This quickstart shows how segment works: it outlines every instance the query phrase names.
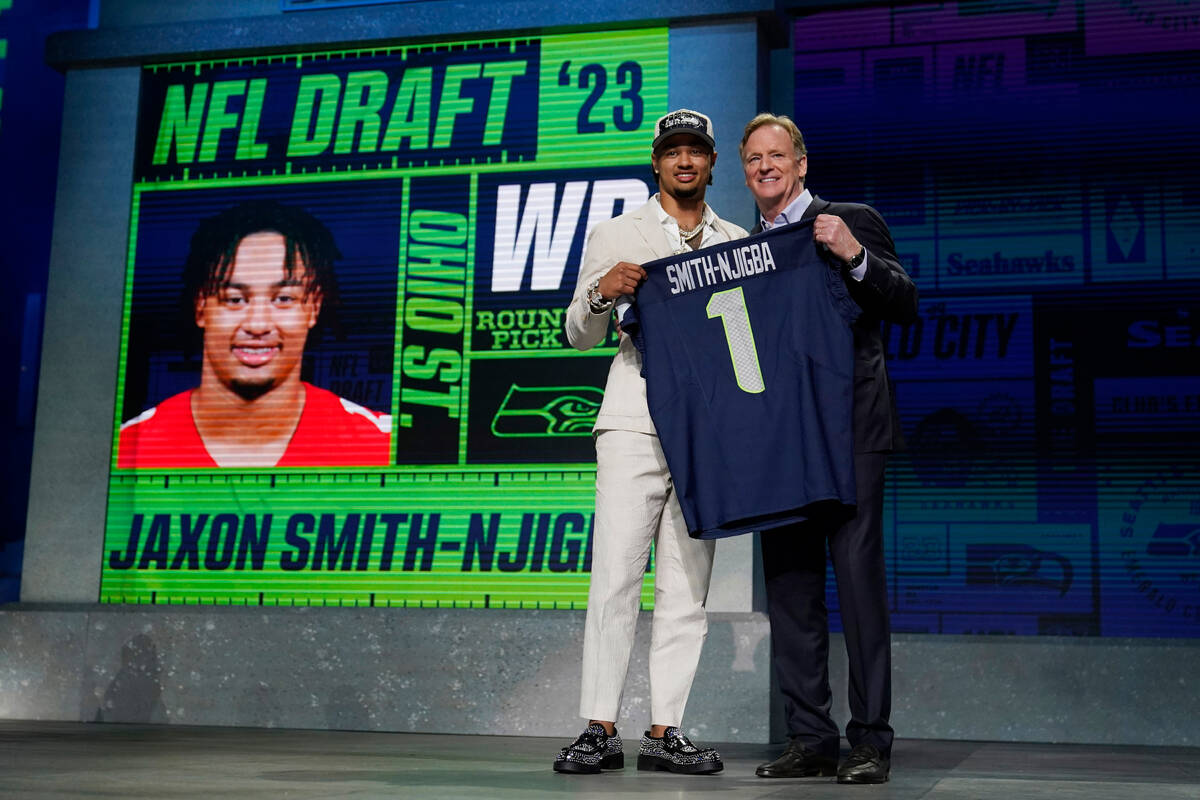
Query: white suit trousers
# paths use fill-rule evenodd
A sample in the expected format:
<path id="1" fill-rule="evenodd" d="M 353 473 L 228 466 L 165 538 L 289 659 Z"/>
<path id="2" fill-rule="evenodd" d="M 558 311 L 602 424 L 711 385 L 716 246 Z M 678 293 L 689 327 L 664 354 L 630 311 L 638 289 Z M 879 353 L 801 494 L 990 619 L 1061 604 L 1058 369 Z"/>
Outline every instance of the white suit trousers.
<path id="1" fill-rule="evenodd" d="M 715 543 L 689 538 L 657 435 L 619 430 L 603 430 L 596 437 L 597 465 L 596 500 L 591 574 L 584 636 L 580 714 L 585 718 L 616 722 L 633 643 L 641 590 L 652 541 L 656 549 L 654 604 L 649 662 L 652 725 L 680 726 L 707 629 L 705 603 L 710 581 Z"/>

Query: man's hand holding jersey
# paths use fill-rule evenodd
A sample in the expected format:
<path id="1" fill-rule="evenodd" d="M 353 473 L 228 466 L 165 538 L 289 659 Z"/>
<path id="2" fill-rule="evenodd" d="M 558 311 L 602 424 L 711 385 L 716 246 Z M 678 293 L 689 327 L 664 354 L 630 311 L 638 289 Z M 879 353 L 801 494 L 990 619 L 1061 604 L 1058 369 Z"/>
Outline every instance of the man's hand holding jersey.
<path id="1" fill-rule="evenodd" d="M 598 290 L 605 300 L 612 300 L 624 295 L 631 295 L 646 278 L 646 271 L 639 265 L 624 261 L 620 261 L 609 270 L 600 280 Z"/>
<path id="2" fill-rule="evenodd" d="M 815 217 L 813 230 L 815 241 L 825 246 L 831 254 L 843 262 L 848 262 L 860 253 L 863 247 L 851 232 L 842 218 L 831 214 L 819 214 Z"/>

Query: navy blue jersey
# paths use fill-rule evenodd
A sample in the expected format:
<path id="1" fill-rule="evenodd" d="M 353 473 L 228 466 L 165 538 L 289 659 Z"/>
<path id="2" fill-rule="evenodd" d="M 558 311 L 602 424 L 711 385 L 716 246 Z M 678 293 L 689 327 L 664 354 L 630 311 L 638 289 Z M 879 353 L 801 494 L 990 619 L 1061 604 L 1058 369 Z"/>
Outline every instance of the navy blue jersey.
<path id="1" fill-rule="evenodd" d="M 856 501 L 853 462 L 853 322 L 860 313 L 838 273 L 817 257 L 810 220 L 774 229 L 755 236 L 643 264 L 648 276 L 621 322 L 642 353 L 650 413 L 661 442 L 690 534 L 700 538 L 716 538 L 774 527 L 831 511 L 844 514 Z"/>

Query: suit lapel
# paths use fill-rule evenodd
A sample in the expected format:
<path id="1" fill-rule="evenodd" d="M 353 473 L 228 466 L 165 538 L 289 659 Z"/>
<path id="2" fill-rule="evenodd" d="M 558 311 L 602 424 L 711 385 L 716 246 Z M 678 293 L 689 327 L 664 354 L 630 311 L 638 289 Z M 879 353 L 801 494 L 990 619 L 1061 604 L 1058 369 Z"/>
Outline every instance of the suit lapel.
<path id="1" fill-rule="evenodd" d="M 652 253 L 657 253 L 662 249 L 664 236 L 662 226 L 657 216 L 655 205 L 656 201 L 652 198 L 634 213 L 634 227 L 643 240 L 643 245 Z M 660 243 L 655 247 L 655 242 Z"/>
<path id="2" fill-rule="evenodd" d="M 813 194 L 812 199 L 805 211 L 801 216 L 801 220 L 806 220 L 814 218 L 818 214 L 823 213 L 830 203 L 819 198 L 817 195 Z"/>

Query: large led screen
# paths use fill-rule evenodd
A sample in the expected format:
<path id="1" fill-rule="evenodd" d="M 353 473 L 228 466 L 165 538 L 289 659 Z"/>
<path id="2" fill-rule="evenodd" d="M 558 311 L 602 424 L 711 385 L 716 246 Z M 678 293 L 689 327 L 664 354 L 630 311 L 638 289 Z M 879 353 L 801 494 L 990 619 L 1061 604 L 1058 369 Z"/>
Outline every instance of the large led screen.
<path id="1" fill-rule="evenodd" d="M 887 218 L 903 260 L 922 291 L 920 320 L 884 331 L 909 451 L 893 459 L 889 482 L 887 539 L 894 629 L 911 632 L 1196 637 L 1200 632 L 1200 165 L 1196 150 L 1200 103 L 1200 19 L 1196 3 L 1116 0 L 1083 3 L 963 2 L 878 5 L 805 14 L 794 21 L 794 113 L 809 146 L 808 186 L 826 199 L 869 201 Z"/>
<path id="2" fill-rule="evenodd" d="M 561 328 L 587 233 L 596 223 L 646 202 L 653 188 L 648 162 L 653 123 L 667 108 L 667 30 L 643 30 L 430 44 L 148 66 L 143 72 L 101 596 L 104 603 L 571 608 L 585 603 L 591 551 L 594 457 L 590 433 L 616 338 L 585 354 L 568 347 Z"/>

